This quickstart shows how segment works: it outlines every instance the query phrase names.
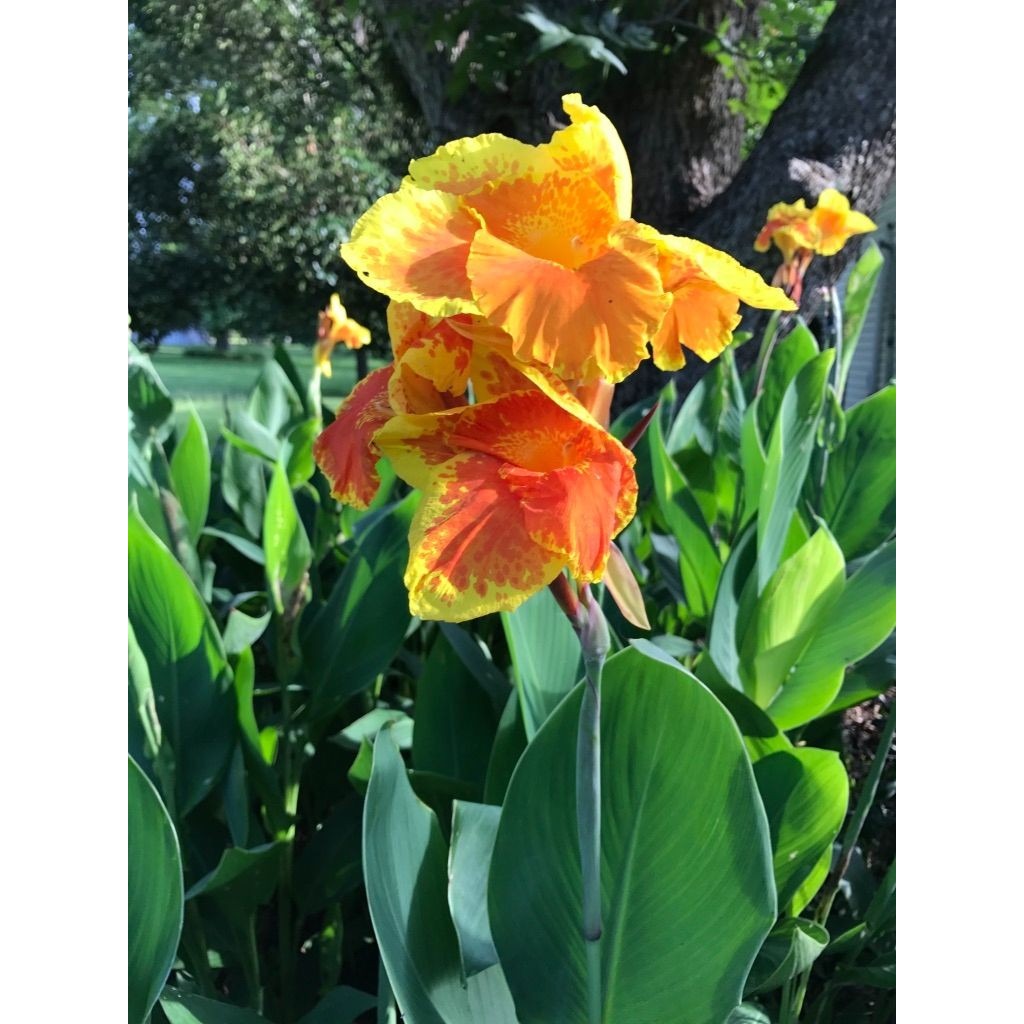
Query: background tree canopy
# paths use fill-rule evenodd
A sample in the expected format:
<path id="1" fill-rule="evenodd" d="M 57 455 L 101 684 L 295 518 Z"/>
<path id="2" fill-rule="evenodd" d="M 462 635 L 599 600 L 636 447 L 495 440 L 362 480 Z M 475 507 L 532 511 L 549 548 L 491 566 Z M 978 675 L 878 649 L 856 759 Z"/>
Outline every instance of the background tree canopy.
<path id="1" fill-rule="evenodd" d="M 290 335 L 312 339 L 316 309 L 339 287 L 355 315 L 382 336 L 383 299 L 358 287 L 336 253 L 355 219 L 375 198 L 394 187 L 410 159 L 453 137 L 498 130 L 534 143 L 548 137 L 560 119 L 560 94 L 578 90 L 616 123 L 633 163 L 636 217 L 714 244 L 770 275 L 774 258 L 755 256 L 750 244 L 769 205 L 836 186 L 871 216 L 888 192 L 895 166 L 895 5 L 889 0 L 682 0 L 540 0 L 531 4 L 496 4 L 486 0 L 368 0 L 338 4 L 314 0 L 134 0 L 129 6 L 129 216 L 130 308 L 133 325 L 144 337 L 196 322 L 217 335 L 233 328 L 251 337 Z M 631 379 L 625 400 L 660 383 L 653 366 Z M 858 245 L 817 271 L 837 276 Z"/>

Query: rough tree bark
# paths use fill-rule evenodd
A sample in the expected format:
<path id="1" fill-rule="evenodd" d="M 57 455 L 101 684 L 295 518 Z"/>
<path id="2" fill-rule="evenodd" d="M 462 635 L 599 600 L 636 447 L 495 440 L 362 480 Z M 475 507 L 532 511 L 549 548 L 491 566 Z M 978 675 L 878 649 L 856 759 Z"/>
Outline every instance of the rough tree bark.
<path id="1" fill-rule="evenodd" d="M 728 251 L 769 279 L 778 261 L 774 254 L 757 255 L 751 245 L 769 207 L 779 200 L 813 199 L 829 185 L 847 194 L 857 209 L 874 216 L 886 196 L 895 171 L 895 3 L 891 0 L 837 0 L 837 5 L 787 97 L 746 162 L 741 160 L 744 120 L 728 110 L 739 86 L 703 49 L 699 30 L 670 60 L 654 53 L 634 56 L 628 76 L 609 80 L 599 103 L 619 129 L 633 165 L 635 217 L 668 232 L 693 236 Z M 526 68 L 502 103 L 470 94 L 451 104 L 444 95 L 454 55 L 430 44 L 423 33 L 438 11 L 434 0 L 403 0 L 403 17 L 396 20 L 390 0 L 377 0 L 381 22 L 411 91 L 437 141 L 498 130 L 532 142 L 544 140 L 560 122 L 560 94 L 574 89 L 570 72 L 554 61 L 537 61 Z M 737 6 L 732 0 L 694 0 L 683 8 L 688 21 L 713 29 L 729 14 L 731 39 L 756 31 L 759 1 Z M 655 393 L 670 378 L 647 362 L 616 390 L 616 410 Z M 817 261 L 807 284 L 804 314 L 813 315 L 817 284 L 836 279 L 861 246 L 851 243 L 835 258 Z M 708 367 L 695 357 L 675 376 L 684 394 Z M 543 7 L 551 17 L 578 6 L 578 0 L 549 0 Z M 649 12 L 675 13 L 679 4 L 650 3 Z M 743 327 L 757 327 L 759 317 L 747 315 Z M 753 353 L 753 345 L 740 350 L 740 362 Z"/>
<path id="2" fill-rule="evenodd" d="M 664 229 L 696 237 L 725 250 L 770 279 L 778 262 L 777 251 L 757 255 L 751 245 L 769 207 L 777 201 L 793 201 L 802 195 L 812 202 L 823 189 L 834 186 L 848 196 L 856 209 L 874 217 L 889 191 L 895 172 L 895 4 L 890 0 L 840 0 L 783 104 L 776 111 L 761 140 L 730 183 L 707 208 L 677 224 L 669 222 Z M 814 261 L 806 283 L 802 311 L 809 319 L 819 303 L 820 285 L 834 283 L 863 247 L 863 239 L 855 239 L 833 258 Z M 616 411 L 657 391 L 671 377 L 647 362 L 616 391 Z M 676 376 L 679 392 L 685 394 L 708 369 L 700 359 L 692 359 Z M 738 351 L 741 367 L 757 355 L 753 343 Z M 764 317 L 747 313 L 743 327 L 756 330 Z"/>

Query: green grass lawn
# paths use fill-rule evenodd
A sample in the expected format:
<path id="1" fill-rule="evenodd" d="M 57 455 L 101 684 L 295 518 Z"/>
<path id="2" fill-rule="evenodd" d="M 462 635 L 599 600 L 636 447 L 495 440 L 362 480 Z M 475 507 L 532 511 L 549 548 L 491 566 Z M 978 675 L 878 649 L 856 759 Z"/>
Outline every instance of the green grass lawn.
<path id="1" fill-rule="evenodd" d="M 183 349 L 163 349 L 151 356 L 154 366 L 174 399 L 176 420 L 180 425 L 191 407 L 195 407 L 211 440 L 215 440 L 226 417 L 226 410 L 245 407 L 262 369 L 264 359 L 196 357 L 186 356 Z M 322 394 L 326 405 L 334 410 L 355 384 L 356 363 L 355 355 L 338 346 L 332 360 L 333 377 L 322 380 Z M 288 346 L 288 353 L 302 377 L 307 378 L 312 370 L 312 347 Z M 369 364 L 371 370 L 385 364 L 382 360 L 370 357 Z M 271 348 L 252 348 L 268 357 L 272 354 Z"/>

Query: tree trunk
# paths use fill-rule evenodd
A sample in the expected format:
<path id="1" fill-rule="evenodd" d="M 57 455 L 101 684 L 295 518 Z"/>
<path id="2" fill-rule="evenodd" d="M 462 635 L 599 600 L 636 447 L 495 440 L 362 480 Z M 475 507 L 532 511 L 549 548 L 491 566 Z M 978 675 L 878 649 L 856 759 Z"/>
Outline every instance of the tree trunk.
<path id="1" fill-rule="evenodd" d="M 813 201 L 824 188 L 835 187 L 849 197 L 854 208 L 874 217 L 887 195 L 895 173 L 895 6 L 892 0 L 840 0 L 783 104 L 776 111 L 761 140 L 725 190 L 711 204 L 681 225 L 684 233 L 725 250 L 770 280 L 779 261 L 777 249 L 758 255 L 752 243 L 772 203 L 804 197 Z M 815 259 L 806 281 L 802 312 L 809 320 L 820 302 L 819 285 L 834 283 L 863 248 L 864 238 L 854 238 L 836 257 Z M 646 362 L 616 390 L 614 412 L 656 393 L 672 376 Z M 681 394 L 687 393 L 706 371 L 708 364 L 693 356 L 675 378 Z M 746 309 L 742 328 L 758 331 L 766 316 Z M 738 365 L 745 367 L 756 357 L 757 345 L 754 341 L 737 352 Z"/>
<path id="2" fill-rule="evenodd" d="M 771 204 L 804 196 L 812 201 L 829 185 L 849 196 L 855 208 L 874 216 L 888 191 L 895 169 L 895 5 L 892 0 L 837 0 L 835 10 L 790 91 L 749 158 L 740 164 L 744 122 L 728 108 L 741 87 L 738 79 L 728 79 L 718 63 L 703 52 L 703 44 L 727 16 L 731 41 L 756 31 L 760 0 L 738 5 L 731 0 L 694 0 L 685 6 L 651 1 L 643 13 L 653 22 L 678 10 L 692 24 L 687 44 L 668 58 L 659 53 L 636 53 L 625 77 L 613 72 L 596 101 L 617 126 L 631 159 L 634 179 L 634 216 L 666 232 L 690 235 L 725 250 L 770 279 L 778 262 L 776 253 L 756 254 L 751 245 Z M 403 17 L 397 18 L 390 0 L 376 0 L 381 22 L 415 99 L 437 142 L 497 130 L 530 142 L 544 141 L 562 121 L 560 95 L 574 90 L 573 73 L 554 60 L 538 60 L 526 66 L 501 101 L 468 92 L 454 104 L 445 97 L 454 54 L 431 44 L 424 34 L 438 14 L 434 0 L 403 0 Z M 862 246 L 855 240 L 833 259 L 815 261 L 805 287 L 804 315 L 813 315 L 819 283 L 834 281 Z M 655 393 L 671 376 L 647 362 L 616 390 L 615 411 Z M 687 392 L 707 368 L 693 356 L 677 377 L 681 392 Z M 548 0 L 543 9 L 554 21 L 579 8 L 579 0 Z M 743 326 L 756 331 L 764 319 L 748 309 Z M 753 343 L 738 353 L 741 366 L 756 353 Z"/>

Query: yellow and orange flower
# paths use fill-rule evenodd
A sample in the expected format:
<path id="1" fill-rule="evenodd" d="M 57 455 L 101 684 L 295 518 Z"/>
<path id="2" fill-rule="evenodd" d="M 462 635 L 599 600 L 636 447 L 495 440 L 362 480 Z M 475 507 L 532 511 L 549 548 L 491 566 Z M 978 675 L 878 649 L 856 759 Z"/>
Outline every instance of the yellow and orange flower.
<path id="1" fill-rule="evenodd" d="M 386 455 L 401 478 L 425 494 L 412 526 L 407 580 L 412 610 L 422 617 L 458 621 L 498 610 L 510 610 L 566 570 L 580 585 L 601 579 L 613 539 L 634 515 L 637 491 L 633 455 L 608 433 L 612 387 L 651 353 L 662 369 L 683 366 L 685 348 L 710 361 L 731 342 L 740 302 L 771 309 L 795 309 L 791 300 L 725 254 L 693 239 L 667 236 L 631 219 L 632 184 L 628 161 L 618 134 L 605 116 L 574 94 L 562 98 L 570 124 L 536 147 L 495 134 L 457 140 L 412 163 L 398 191 L 383 197 L 356 223 L 341 255 L 368 285 L 392 298 L 387 317 L 395 362 L 360 383 L 316 443 L 315 455 L 339 499 L 364 509 L 378 490 L 377 460 Z"/>
<path id="2" fill-rule="evenodd" d="M 755 240 L 754 249 L 765 253 L 773 242 L 780 250 L 786 263 L 792 262 L 798 251 L 805 250 L 828 256 L 837 254 L 852 235 L 874 231 L 877 226 L 864 214 L 851 210 L 849 200 L 836 190 L 831 188 L 823 190 L 814 209 L 808 209 L 802 197 L 792 204 L 778 203 L 771 207 L 765 224 Z"/>
<path id="3" fill-rule="evenodd" d="M 627 158 L 615 129 L 600 111 L 571 94 L 562 101 L 572 123 L 543 145 L 532 146 L 495 134 L 454 141 L 410 165 L 410 174 L 398 192 L 383 197 L 356 224 L 341 256 L 361 275 L 365 283 L 432 316 L 478 315 L 506 333 L 515 359 L 545 364 L 562 377 L 586 382 L 600 377 L 620 381 L 646 356 L 646 343 L 671 303 L 658 278 L 656 246 L 629 217 L 632 187 Z"/>
<path id="4" fill-rule="evenodd" d="M 375 435 L 375 444 L 390 460 L 397 474 L 425 494 L 410 530 L 410 559 L 405 578 L 413 613 L 425 618 L 460 621 L 494 611 L 511 610 L 567 568 L 576 581 L 589 582 L 603 577 L 612 540 L 634 517 L 637 491 L 633 455 L 605 431 L 572 398 L 559 403 L 539 389 L 513 392 L 495 400 L 433 414 L 395 416 Z"/>
<path id="5" fill-rule="evenodd" d="M 680 369 L 685 363 L 684 346 L 707 362 L 713 360 L 731 343 L 734 331 L 741 319 L 738 310 L 740 301 L 757 308 L 795 310 L 797 305 L 778 288 L 767 285 L 758 274 L 744 267 L 728 255 L 692 238 L 658 235 L 659 268 L 664 289 L 672 296 L 672 305 L 652 340 L 654 363 L 663 370 Z"/>
<path id="6" fill-rule="evenodd" d="M 331 484 L 331 494 L 340 501 L 364 511 L 377 493 L 380 482 L 377 466 L 379 455 L 373 444 L 373 436 L 394 414 L 388 399 L 388 387 L 394 367 L 388 366 L 373 371 L 357 384 L 340 408 L 333 422 L 314 440 L 313 451 L 315 460 Z"/>
<path id="7" fill-rule="evenodd" d="M 821 255 L 828 256 L 836 254 L 853 235 L 870 232 L 877 229 L 877 225 L 865 215 L 851 209 L 849 200 L 835 189 L 826 189 L 821 194 L 810 218 L 812 226 L 819 237 L 815 251 Z"/>
<path id="8" fill-rule="evenodd" d="M 369 330 L 348 316 L 338 294 L 333 293 L 327 308 L 319 313 L 318 322 L 317 343 L 314 355 L 315 363 L 324 376 L 331 377 L 331 355 L 336 345 L 340 343 L 350 350 L 362 348 L 370 343 L 371 337 Z"/>

